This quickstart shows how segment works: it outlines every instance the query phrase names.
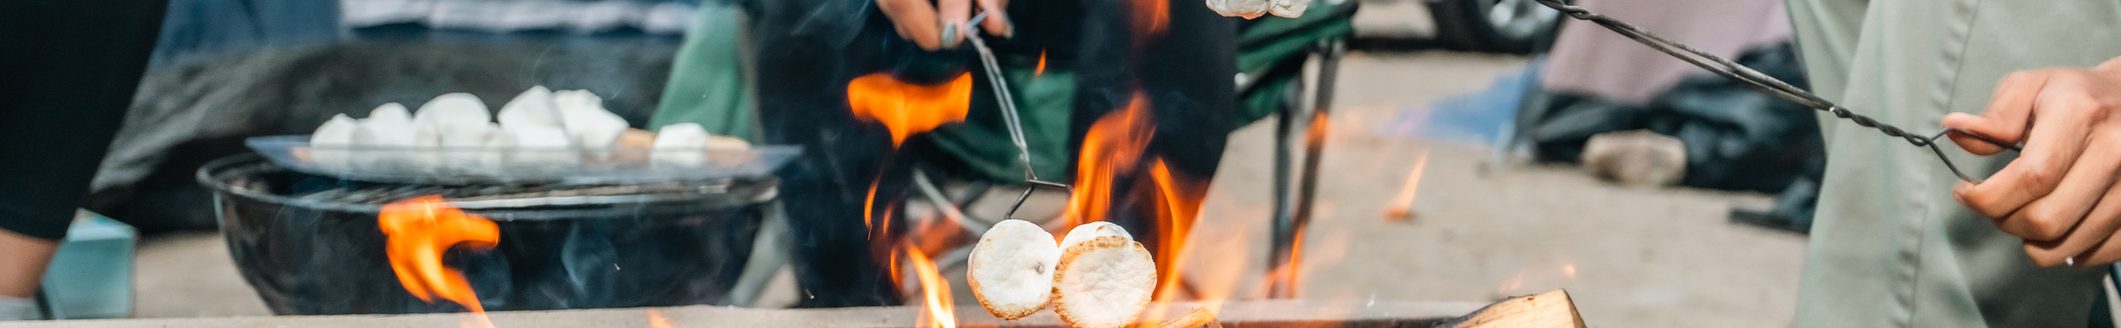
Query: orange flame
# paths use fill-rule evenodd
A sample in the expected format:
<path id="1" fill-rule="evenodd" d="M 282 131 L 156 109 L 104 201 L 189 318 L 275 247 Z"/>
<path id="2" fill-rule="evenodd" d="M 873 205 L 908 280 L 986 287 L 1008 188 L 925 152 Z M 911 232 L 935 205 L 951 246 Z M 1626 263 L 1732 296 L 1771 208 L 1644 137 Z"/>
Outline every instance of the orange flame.
<path id="1" fill-rule="evenodd" d="M 676 327 L 669 322 L 669 320 L 657 309 L 648 309 L 647 312 L 648 320 L 647 324 L 649 328 L 671 328 Z"/>
<path id="2" fill-rule="evenodd" d="M 847 96 L 852 113 L 858 118 L 883 124 L 891 134 L 894 148 L 900 145 L 911 135 L 929 131 L 947 123 L 964 121 L 969 109 L 973 84 L 971 74 L 967 72 L 947 83 L 936 85 L 925 85 L 901 81 L 885 73 L 875 73 L 862 76 L 850 81 L 847 87 Z"/>
<path id="3" fill-rule="evenodd" d="M 1429 154 L 1425 152 L 1417 159 L 1399 192 L 1393 196 L 1392 201 L 1386 210 L 1387 219 L 1402 220 L 1411 219 L 1414 213 L 1413 207 Z"/>
<path id="4" fill-rule="evenodd" d="M 1126 108 L 1105 115 L 1091 124 L 1084 137 L 1073 190 L 1065 216 L 1069 226 L 1107 220 L 1113 208 L 1113 202 L 1121 199 L 1141 201 L 1152 209 L 1150 220 L 1158 235 L 1155 255 L 1160 280 L 1154 298 L 1161 304 L 1178 296 L 1187 287 L 1182 282 L 1188 239 L 1206 192 L 1205 185 L 1175 173 L 1164 159 L 1145 154 L 1156 131 L 1152 113 L 1144 97 L 1137 93 Z M 1141 177 L 1133 183 L 1145 183 L 1128 195 L 1115 195 L 1122 177 Z M 1228 292 L 1214 291 L 1227 296 Z"/>
<path id="5" fill-rule="evenodd" d="M 1041 49 L 1034 71 L 1034 76 L 1041 76 L 1045 73 L 1047 65 L 1047 55 L 1045 51 Z"/>
<path id="6" fill-rule="evenodd" d="M 915 326 L 950 328 L 956 327 L 954 306 L 948 282 L 940 275 L 934 263 L 921 251 L 913 250 L 905 253 L 911 263 L 920 283 L 925 302 L 921 318 Z"/>
<path id="7" fill-rule="evenodd" d="M 439 195 L 428 195 L 394 202 L 384 205 L 378 218 L 378 226 L 387 238 L 386 253 L 392 268 L 403 287 L 414 296 L 432 304 L 437 297 L 460 305 L 477 314 L 476 319 L 486 327 L 493 326 L 483 314 L 484 310 L 470 284 L 460 271 L 442 265 L 442 258 L 445 251 L 457 245 L 480 250 L 491 249 L 499 243 L 499 227 L 491 220 L 464 212 L 446 202 Z"/>
<path id="8" fill-rule="evenodd" d="M 1161 35 L 1169 26 L 1169 2 L 1165 0 L 1131 0 L 1133 17 L 1132 21 L 1138 41 L 1151 36 Z"/>
<path id="9" fill-rule="evenodd" d="M 1106 114 L 1091 125 L 1082 142 L 1074 188 L 1064 217 L 1070 227 L 1089 222 L 1105 221 L 1110 207 L 1116 180 L 1122 174 L 1134 170 L 1155 131 L 1148 105 L 1138 94 L 1124 110 Z"/>

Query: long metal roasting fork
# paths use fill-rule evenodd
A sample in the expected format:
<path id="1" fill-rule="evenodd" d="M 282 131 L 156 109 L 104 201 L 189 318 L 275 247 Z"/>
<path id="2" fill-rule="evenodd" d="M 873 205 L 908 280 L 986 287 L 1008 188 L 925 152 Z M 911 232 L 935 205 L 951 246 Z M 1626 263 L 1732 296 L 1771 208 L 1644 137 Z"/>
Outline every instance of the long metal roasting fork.
<path id="1" fill-rule="evenodd" d="M 1024 180 L 1029 186 L 1017 197 L 1004 216 L 1005 220 L 1016 218 L 1015 214 L 1038 188 L 1058 189 L 1072 192 L 1072 187 L 1068 184 L 1043 180 L 1037 175 L 1033 165 L 1017 107 L 1002 71 L 990 48 L 984 44 L 977 27 L 989 14 L 982 11 L 964 24 L 962 33 L 979 55 L 983 70 L 989 81 L 1004 119 L 1013 144 L 1019 151 L 1019 161 L 1023 166 L 1025 174 Z"/>
<path id="2" fill-rule="evenodd" d="M 1563 0 L 1534 0 L 1541 4 L 1559 11 L 1569 17 L 1594 23 L 1664 53 L 1719 75 L 1739 81 L 1764 92 L 1811 108 L 1830 113 L 1839 118 L 1848 120 L 1858 125 L 1874 129 L 1888 136 L 1900 138 L 1915 146 L 1929 148 L 1959 179 L 1978 184 L 1983 180 L 1964 173 L 1943 151 L 1937 141 L 1952 131 L 1946 130 L 1926 137 L 1908 132 L 1891 124 L 1883 123 L 1864 115 L 1854 113 L 1848 109 L 1802 89 L 1743 65 L 1637 28 L 1629 23 L 1590 11 Z M 2019 143 L 2003 142 L 1973 133 L 1962 134 L 2019 152 L 2022 147 Z"/>

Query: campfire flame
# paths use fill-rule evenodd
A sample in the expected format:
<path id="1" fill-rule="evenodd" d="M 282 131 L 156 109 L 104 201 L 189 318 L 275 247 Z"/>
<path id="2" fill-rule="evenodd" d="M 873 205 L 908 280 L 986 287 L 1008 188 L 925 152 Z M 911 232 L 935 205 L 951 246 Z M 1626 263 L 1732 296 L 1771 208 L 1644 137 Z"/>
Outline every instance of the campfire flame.
<path id="1" fill-rule="evenodd" d="M 1091 125 L 1082 142 L 1077 174 L 1065 216 L 1069 227 L 1091 222 L 1106 221 L 1117 180 L 1121 174 L 1134 171 L 1155 132 L 1155 128 L 1145 100 L 1137 94 L 1126 109 L 1106 114 Z"/>
<path id="2" fill-rule="evenodd" d="M 946 83 L 935 85 L 926 85 L 902 81 L 886 73 L 874 73 L 862 76 L 850 81 L 847 87 L 847 96 L 851 110 L 855 117 L 884 125 L 891 135 L 894 148 L 899 147 L 909 136 L 932 130 L 944 124 L 963 121 L 968 113 L 973 85 L 971 74 L 967 72 Z"/>
<path id="3" fill-rule="evenodd" d="M 1157 234 L 1155 254 L 1159 280 L 1153 298 L 1158 309 L 1188 291 L 1194 292 L 1203 299 L 1218 302 L 1229 297 L 1229 287 L 1189 291 L 1183 279 L 1188 258 L 1198 254 L 1187 252 L 1190 234 L 1207 191 L 1207 185 L 1173 171 L 1165 159 L 1148 154 L 1147 149 L 1156 132 L 1154 118 L 1145 97 L 1137 93 L 1126 108 L 1106 114 L 1091 124 L 1084 137 L 1072 194 L 1063 217 L 1067 226 L 1108 220 L 1116 201 L 1136 201 L 1151 208 L 1149 221 Z M 1121 180 L 1141 183 L 1124 195 L 1118 194 Z M 1148 313 L 1147 321 L 1154 322 L 1161 313 Z"/>
<path id="4" fill-rule="evenodd" d="M 1042 49 L 1037 60 L 1034 71 L 1034 76 L 1042 76 L 1046 72 L 1047 62 L 1047 53 Z"/>
<path id="5" fill-rule="evenodd" d="M 1149 37 L 1158 36 L 1168 29 L 1169 21 L 1169 2 L 1164 0 L 1131 0 L 1133 17 L 1132 22 L 1137 41 L 1143 41 Z"/>
<path id="6" fill-rule="evenodd" d="M 647 324 L 649 328 L 671 328 L 676 327 L 669 322 L 669 321 L 662 313 L 659 309 L 648 309 L 647 314 L 648 320 Z"/>
<path id="7" fill-rule="evenodd" d="M 1416 161 L 1408 175 L 1402 187 L 1396 195 L 1391 199 L 1392 203 L 1386 208 L 1386 218 L 1393 220 L 1405 220 L 1412 219 L 1414 215 L 1413 208 L 1428 157 L 1428 153 L 1424 152 Z"/>
<path id="8" fill-rule="evenodd" d="M 969 111 L 973 86 L 972 77 L 969 72 L 943 84 L 927 85 L 898 80 L 887 73 L 869 74 L 850 81 L 847 87 L 849 105 L 854 117 L 883 125 L 891 133 L 893 154 L 911 136 L 927 132 L 946 124 L 964 121 Z M 901 257 L 907 261 L 919 282 L 925 308 L 920 319 L 922 327 L 955 327 L 954 309 L 948 283 L 939 273 L 936 265 L 928 256 L 950 244 L 961 227 L 949 220 L 930 218 L 919 222 L 908 235 L 919 239 L 898 238 L 892 231 L 893 218 L 901 204 L 890 202 L 878 205 L 879 189 L 886 168 L 881 167 L 867 188 L 863 212 L 863 223 L 869 230 L 873 254 L 883 259 L 889 278 L 895 283 L 904 283 Z"/>
<path id="9" fill-rule="evenodd" d="M 442 257 L 448 249 L 459 246 L 480 250 L 492 249 L 498 244 L 500 235 L 497 224 L 488 219 L 466 213 L 444 201 L 440 195 L 428 195 L 394 202 L 384 205 L 378 218 L 378 226 L 387 238 L 386 253 L 390 264 L 401 284 L 410 294 L 431 304 L 438 298 L 463 306 L 474 314 L 479 326 L 492 327 L 476 294 L 461 271 L 443 265 Z"/>
<path id="10" fill-rule="evenodd" d="M 919 280 L 923 296 L 925 310 L 915 326 L 920 326 L 940 328 L 952 328 L 956 327 L 954 304 L 952 299 L 949 282 L 942 278 L 935 264 L 922 252 L 916 250 L 905 252 Z"/>

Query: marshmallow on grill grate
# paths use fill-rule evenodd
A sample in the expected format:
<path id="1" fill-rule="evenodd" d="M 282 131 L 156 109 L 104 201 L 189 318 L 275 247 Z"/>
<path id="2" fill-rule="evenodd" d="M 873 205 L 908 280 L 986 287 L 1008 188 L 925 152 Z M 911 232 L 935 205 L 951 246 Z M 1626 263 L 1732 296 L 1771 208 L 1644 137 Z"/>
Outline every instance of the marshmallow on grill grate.
<path id="1" fill-rule="evenodd" d="M 314 131 L 310 139 L 310 160 L 318 166 L 333 169 L 346 169 L 349 165 L 350 155 L 346 149 L 353 145 L 353 138 L 355 131 L 359 127 L 360 121 L 349 117 L 343 114 L 337 114 Z"/>
<path id="2" fill-rule="evenodd" d="M 629 128 L 627 121 L 603 107 L 601 98 L 592 92 L 585 90 L 567 90 L 553 93 L 553 103 L 558 110 L 560 120 L 575 144 L 585 149 L 596 150 L 610 149 L 615 145 L 620 135 Z"/>
<path id="3" fill-rule="evenodd" d="M 512 147 L 503 149 L 507 150 L 506 161 L 509 165 L 546 167 L 572 165 L 579 162 L 580 156 L 573 147 L 566 132 L 559 127 L 530 125 L 504 125 L 500 127 Z"/>
<path id="4" fill-rule="evenodd" d="M 1053 273 L 1061 252 L 1051 235 L 1038 225 L 1023 220 L 1009 219 L 998 223 L 984 233 L 971 251 L 967 265 L 967 279 L 974 296 L 985 309 L 998 318 L 1013 320 L 1030 315 L 1044 308 L 1050 302 L 1053 289 Z"/>
<path id="5" fill-rule="evenodd" d="M 692 167 L 703 165 L 706 159 L 710 135 L 697 123 L 680 123 L 668 125 L 658 129 L 653 142 L 651 160 L 654 166 Z"/>
<path id="6" fill-rule="evenodd" d="M 543 86 L 535 86 L 520 94 L 504 105 L 497 114 L 498 122 L 504 126 L 522 126 L 527 125 L 550 126 L 559 127 L 558 113 L 553 104 L 553 93 Z"/>
<path id="7" fill-rule="evenodd" d="M 426 154 L 420 159 L 430 164 L 454 168 L 476 167 L 480 149 L 497 131 L 489 128 L 491 117 L 485 105 L 477 97 L 467 93 L 451 93 L 435 97 L 420 107 L 413 117 L 416 139 L 424 145 L 440 147 L 445 150 Z"/>
<path id="8" fill-rule="evenodd" d="M 1074 227 L 1062 244 L 1062 254 L 1054 271 L 1053 306 L 1060 318 L 1074 327 L 1124 327 L 1130 325 L 1148 304 L 1157 285 L 1157 274 L 1154 260 L 1144 247 L 1116 225 L 1102 222 L 1095 222 Z"/>
<path id="9" fill-rule="evenodd" d="M 402 105 L 395 103 L 387 103 L 373 110 L 367 119 L 361 120 L 351 137 L 352 145 L 361 149 L 361 154 L 352 158 L 352 166 L 372 168 L 376 167 L 413 165 L 411 149 L 420 145 L 415 135 L 415 126 L 408 110 Z"/>

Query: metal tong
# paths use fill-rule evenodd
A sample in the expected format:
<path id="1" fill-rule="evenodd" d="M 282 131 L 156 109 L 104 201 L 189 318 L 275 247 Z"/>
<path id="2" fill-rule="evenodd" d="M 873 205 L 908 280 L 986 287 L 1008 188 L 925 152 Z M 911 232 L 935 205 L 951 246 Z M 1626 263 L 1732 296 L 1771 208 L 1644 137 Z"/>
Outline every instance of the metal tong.
<path id="1" fill-rule="evenodd" d="M 980 36 L 978 25 L 988 17 L 988 13 L 982 12 L 970 19 L 962 28 L 966 29 L 962 33 L 977 52 L 984 72 L 989 81 L 1004 118 L 1012 142 L 1019 151 L 1019 162 L 1023 165 L 1025 174 L 1023 181 L 1029 185 L 1015 200 L 1005 215 L 1004 219 L 1016 219 L 1016 213 L 1034 192 L 1040 188 L 1055 189 L 1072 192 L 1072 186 L 1064 183 L 1043 180 L 1037 175 L 1033 166 L 1017 108 L 1005 77 L 993 53 Z"/>
<path id="2" fill-rule="evenodd" d="M 1961 180 L 1977 184 L 1983 181 L 1964 172 L 1938 145 L 1938 140 L 1952 131 L 1948 130 L 1926 136 L 1913 134 L 1893 125 L 1880 122 L 1870 117 L 1859 114 L 1807 91 L 1743 65 L 1637 28 L 1629 23 L 1590 11 L 1562 0 L 1534 0 L 1541 4 L 1559 11 L 1571 18 L 1591 22 L 1657 50 L 1721 76 L 1736 80 L 1767 93 L 1850 121 L 1860 126 L 1874 129 L 1888 136 L 1900 138 L 1915 146 L 1929 148 L 1946 167 Z M 2002 142 L 1977 134 L 1961 133 L 2015 151 L 2022 151 L 2022 145 L 2012 142 Z"/>

